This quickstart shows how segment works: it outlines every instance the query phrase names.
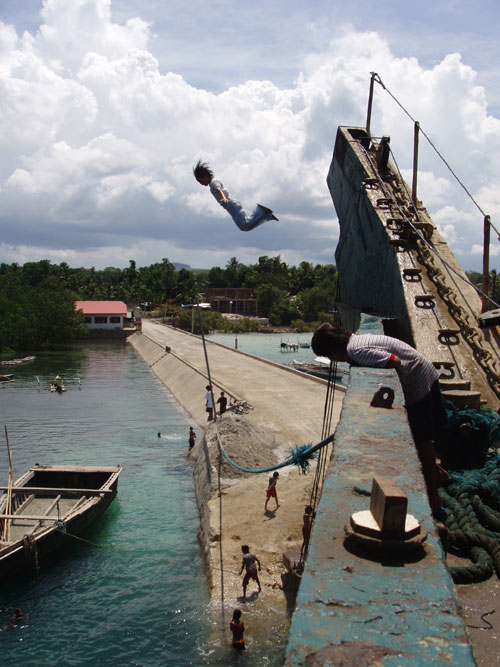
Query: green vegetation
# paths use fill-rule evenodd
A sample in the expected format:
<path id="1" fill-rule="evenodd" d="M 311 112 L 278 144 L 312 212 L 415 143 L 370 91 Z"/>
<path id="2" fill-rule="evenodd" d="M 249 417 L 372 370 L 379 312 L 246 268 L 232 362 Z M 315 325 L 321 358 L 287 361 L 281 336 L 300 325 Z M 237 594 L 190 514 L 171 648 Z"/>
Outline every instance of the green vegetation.
<path id="1" fill-rule="evenodd" d="M 498 276 L 496 269 L 489 272 L 489 295 L 495 303 L 500 303 L 500 276 Z M 473 284 L 482 289 L 483 278 L 483 274 L 476 271 L 466 271 L 466 275 Z M 494 304 L 490 304 L 489 309 L 495 308 Z"/>
<path id="2" fill-rule="evenodd" d="M 125 269 L 110 267 L 101 270 L 69 267 L 65 262 L 58 265 L 46 260 L 18 265 L 0 264 L 0 354 L 53 348 L 63 343 L 82 336 L 83 315 L 74 311 L 74 300 L 123 300 L 131 310 L 155 310 L 155 314 L 164 318 L 176 318 L 179 327 L 191 331 L 192 321 L 191 309 L 182 309 L 181 304 L 194 304 L 206 288 L 252 288 L 259 303 L 260 316 L 268 318 L 273 326 L 290 327 L 303 331 L 314 329 L 314 323 L 328 318 L 328 312 L 333 307 L 337 283 L 337 271 L 334 265 L 313 265 L 304 261 L 297 267 L 288 265 L 279 257 L 262 256 L 256 264 L 244 265 L 235 258 L 230 259 L 225 268 L 215 267 L 209 270 L 179 270 L 167 259 L 149 266 L 137 268 L 133 259 Z M 229 321 L 217 313 L 203 312 L 203 322 L 207 331 L 217 330 L 239 332 L 258 330 L 259 325 L 255 320 L 244 318 L 236 322 Z M 194 317 L 194 329 L 198 330 L 198 318 Z"/>
<path id="3" fill-rule="evenodd" d="M 34 351 L 53 348 L 77 337 L 82 337 L 84 318 L 81 312 L 75 312 L 74 306 L 75 296 L 53 276 L 35 275 L 34 265 L 30 263 L 25 273 L 24 268 L 0 266 L 0 353 L 3 358 L 11 358 L 16 352 L 27 351 Z"/>

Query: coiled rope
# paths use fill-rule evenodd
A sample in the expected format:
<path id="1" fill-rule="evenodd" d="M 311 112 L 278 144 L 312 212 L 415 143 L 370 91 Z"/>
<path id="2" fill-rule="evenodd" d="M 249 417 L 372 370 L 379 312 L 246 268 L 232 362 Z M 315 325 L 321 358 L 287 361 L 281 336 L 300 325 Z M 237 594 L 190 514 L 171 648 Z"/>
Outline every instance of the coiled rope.
<path id="1" fill-rule="evenodd" d="M 500 419 L 497 413 L 491 409 L 471 410 L 458 410 L 448 405 L 449 428 L 438 448 L 439 453 L 451 464 L 461 469 L 449 471 L 450 478 L 446 488 L 439 488 L 440 497 L 446 513 L 445 524 L 447 530 L 446 539 L 448 550 L 471 561 L 469 565 L 448 567 L 454 582 L 463 584 L 479 582 L 488 578 L 495 572 L 500 579 L 500 457 L 496 450 L 500 437 Z M 467 428 L 467 440 L 460 433 L 465 424 Z"/>

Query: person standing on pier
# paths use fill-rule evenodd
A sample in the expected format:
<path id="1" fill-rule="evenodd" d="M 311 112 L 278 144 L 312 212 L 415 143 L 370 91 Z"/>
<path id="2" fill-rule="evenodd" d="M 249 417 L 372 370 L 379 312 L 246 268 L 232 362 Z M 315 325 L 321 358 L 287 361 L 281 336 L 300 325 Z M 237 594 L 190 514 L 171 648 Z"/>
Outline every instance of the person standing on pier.
<path id="1" fill-rule="evenodd" d="M 206 406 L 206 411 L 208 414 L 208 421 L 212 421 L 213 419 L 213 412 L 214 408 L 213 401 L 212 389 L 210 385 L 206 386 L 206 388 L 207 392 L 205 396 Z"/>
<path id="2" fill-rule="evenodd" d="M 279 474 L 276 470 L 269 479 L 268 487 L 266 492 L 265 511 L 266 513 L 268 503 L 270 498 L 273 497 L 276 502 L 276 510 L 281 506 L 278 501 L 277 490 L 277 482 L 279 478 Z"/>
<path id="3" fill-rule="evenodd" d="M 224 391 L 221 391 L 221 394 L 217 402 L 220 406 L 219 410 L 219 414 L 221 415 L 226 412 L 227 402 L 227 398 L 225 395 Z"/>
<path id="4" fill-rule="evenodd" d="M 194 175 L 196 179 L 201 185 L 209 187 L 212 194 L 219 204 L 230 214 L 238 228 L 242 231 L 249 231 L 268 221 L 274 220 L 277 221 L 278 219 L 269 208 L 258 204 L 253 212 L 249 217 L 244 211 L 240 202 L 233 200 L 231 196 L 220 181 L 214 179 L 214 175 L 208 164 L 198 161 L 193 170 Z"/>
<path id="5" fill-rule="evenodd" d="M 259 560 L 255 555 L 251 553 L 248 545 L 242 545 L 241 549 L 243 554 L 241 568 L 240 570 L 240 576 L 245 568 L 246 572 L 243 581 L 243 600 L 246 600 L 246 592 L 249 581 L 252 579 L 257 583 L 259 592 L 262 591 L 257 570 L 257 564 L 259 572 L 261 569 L 261 565 Z"/>
<path id="6" fill-rule="evenodd" d="M 447 416 L 439 386 L 439 374 L 433 364 L 414 348 L 398 339 L 382 335 L 366 334 L 360 335 L 345 331 L 328 323 L 324 323 L 315 330 L 311 343 L 314 353 L 319 356 L 326 356 L 335 361 L 344 361 L 353 365 L 377 368 L 392 368 L 396 370 L 402 387 L 410 427 L 422 468 L 432 512 L 436 519 L 442 519 L 444 513 L 438 493 L 438 478 L 447 479 L 447 472 L 437 463 L 434 445 L 435 441 L 447 423 Z"/>

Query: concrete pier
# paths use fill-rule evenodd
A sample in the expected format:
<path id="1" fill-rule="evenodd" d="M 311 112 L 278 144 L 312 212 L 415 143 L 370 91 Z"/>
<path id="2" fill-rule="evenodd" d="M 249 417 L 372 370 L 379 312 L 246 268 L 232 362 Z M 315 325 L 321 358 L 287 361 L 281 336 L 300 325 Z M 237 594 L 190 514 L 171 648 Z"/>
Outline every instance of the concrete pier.
<path id="1" fill-rule="evenodd" d="M 291 446 L 320 441 L 327 382 L 323 380 L 231 349 L 215 343 L 207 342 L 209 362 L 215 400 L 223 389 L 228 397 L 245 400 L 254 407 L 253 416 L 277 435 L 284 445 Z M 180 330 L 143 320 L 143 333 L 135 335 L 129 340 L 169 389 L 180 404 L 188 411 L 199 426 L 203 427 L 207 421 L 204 399 L 208 382 L 205 360 L 201 338 Z M 165 352 L 166 346 L 170 347 L 170 353 Z M 341 387 L 342 394 L 346 391 Z"/>
<path id="2" fill-rule="evenodd" d="M 309 556 L 299 591 L 285 658 L 288 665 L 337 664 L 421 665 L 442 662 L 465 665 L 474 664 L 465 625 L 431 516 L 419 463 L 407 423 L 400 386 L 394 371 L 354 368 L 348 393 L 339 393 L 334 418 L 335 429 L 343 398 L 344 406 L 335 439 L 335 452 L 330 464 L 311 539 Z M 240 541 L 248 541 L 264 563 L 262 577 L 264 592 L 252 602 L 251 609 L 259 641 L 276 641 L 275 625 L 287 626 L 287 610 L 281 586 L 282 553 L 300 542 L 301 517 L 312 475 L 305 478 L 294 470 L 285 472 L 280 482 L 280 508 L 270 520 L 262 511 L 266 482 L 260 475 L 251 475 L 224 489 L 222 501 L 210 483 L 210 464 L 206 449 L 198 454 L 195 472 L 195 484 L 201 517 L 200 536 L 211 575 L 218 572 L 220 545 L 224 554 L 224 569 L 237 574 L 241 559 Z M 273 430 L 281 446 L 280 459 L 284 458 L 287 446 L 320 441 L 326 386 L 325 382 L 213 343 L 207 345 L 215 397 L 222 391 L 255 406 L 247 417 Z M 352 512 L 369 508 L 369 497 L 355 493 L 354 487 L 370 489 L 373 475 L 382 475 L 398 483 L 409 499 L 409 512 L 416 516 L 428 535 L 424 551 L 409 559 L 387 556 L 376 558 L 352 552 L 344 544 L 344 528 Z M 206 425 L 204 398 L 207 379 L 201 339 L 181 331 L 144 321 L 143 332 L 128 339 L 199 425 Z M 396 396 L 392 409 L 370 407 L 371 398 L 381 383 L 392 388 Z M 234 605 L 241 590 L 241 578 L 226 576 L 226 605 Z M 211 590 L 213 601 L 221 600 L 221 588 L 212 575 Z M 219 526 L 219 502 L 223 502 L 223 526 Z"/>
<path id="3" fill-rule="evenodd" d="M 199 537 L 206 563 L 215 621 L 221 620 L 221 602 L 228 612 L 240 603 L 242 577 L 238 575 L 241 563 L 241 545 L 248 543 L 262 562 L 261 582 L 263 590 L 246 610 L 251 616 L 252 634 L 261 647 L 267 643 L 274 648 L 285 643 L 290 617 L 289 602 L 282 591 L 283 555 L 285 551 L 299 551 L 302 543 L 302 519 L 305 505 L 309 504 L 315 464 L 310 474 L 303 475 L 294 467 L 281 468 L 278 490 L 280 508 L 269 512 L 263 511 L 269 474 L 242 474 L 231 480 L 222 475 L 220 494 L 218 488 L 219 471 L 217 445 L 213 436 L 218 431 L 225 447 L 226 429 L 236 427 L 240 430 L 233 449 L 235 462 L 242 464 L 253 448 L 248 467 L 252 469 L 270 466 L 287 458 L 291 447 L 320 441 L 327 385 L 325 381 L 288 368 L 211 342 L 206 342 L 215 399 L 223 389 L 227 396 L 246 400 L 254 409 L 243 415 L 226 414 L 213 425 L 206 425 L 205 396 L 208 381 L 201 337 L 143 320 L 143 334 L 134 334 L 129 341 L 197 424 L 197 444 L 190 455 L 195 459 L 194 472 L 195 492 L 200 513 Z M 331 429 L 335 429 L 345 392 L 343 388 L 336 391 Z"/>

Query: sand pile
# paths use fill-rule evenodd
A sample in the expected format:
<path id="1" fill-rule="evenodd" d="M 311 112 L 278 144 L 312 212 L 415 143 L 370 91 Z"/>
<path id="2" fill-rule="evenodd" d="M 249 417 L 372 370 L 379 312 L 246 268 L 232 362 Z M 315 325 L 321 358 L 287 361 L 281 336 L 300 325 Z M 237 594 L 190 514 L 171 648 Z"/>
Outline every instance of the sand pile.
<path id="1" fill-rule="evenodd" d="M 264 468 L 275 465 L 278 461 L 278 453 L 280 449 L 280 444 L 273 433 L 268 429 L 256 423 L 250 416 L 231 413 L 226 413 L 214 423 L 208 426 L 205 435 L 212 469 L 214 472 L 213 479 L 216 480 L 219 467 L 219 450 L 216 432 L 218 432 L 221 443 L 226 452 L 233 461 L 243 467 L 250 469 Z M 252 477 L 251 473 L 242 472 L 230 464 L 223 456 L 221 466 L 221 483 L 225 486 L 232 485 L 234 481 L 247 477 Z"/>

